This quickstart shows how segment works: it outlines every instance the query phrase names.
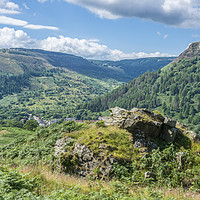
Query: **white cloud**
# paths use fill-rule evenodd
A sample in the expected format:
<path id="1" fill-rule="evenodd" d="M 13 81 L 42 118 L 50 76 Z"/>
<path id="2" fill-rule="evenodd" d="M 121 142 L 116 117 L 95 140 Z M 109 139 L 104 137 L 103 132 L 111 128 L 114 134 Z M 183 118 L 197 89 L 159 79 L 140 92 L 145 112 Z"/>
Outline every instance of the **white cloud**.
<path id="1" fill-rule="evenodd" d="M 11 10 L 0 8 L 0 14 L 20 14 L 20 12 L 15 10 Z"/>
<path id="2" fill-rule="evenodd" d="M 24 31 L 20 30 L 14 31 L 16 30 L 9 28 L 5 27 L 1 29 L 0 30 L 0 48 L 23 48 L 35 48 L 39 45 L 37 43 L 38 41 L 30 39 L 30 38 Z"/>
<path id="3" fill-rule="evenodd" d="M 28 22 L 21 20 L 16 19 L 4 16 L 0 16 L 0 24 L 4 24 L 18 26 L 24 26 L 28 24 Z"/>
<path id="4" fill-rule="evenodd" d="M 21 26 L 25 28 L 38 30 L 41 29 L 58 30 L 58 28 L 53 26 L 38 25 L 30 24 L 26 21 L 9 17 L 8 17 L 4 15 L 11 14 L 18 14 L 22 13 L 18 10 L 20 10 L 19 6 L 15 3 L 12 2 L 8 0 L 0 0 L 0 24 L 10 25 L 17 26 Z M 24 2 L 23 5 L 26 8 L 24 9 L 29 9 L 29 8 Z M 42 0 L 41 1 L 42 3 Z"/>
<path id="5" fill-rule="evenodd" d="M 149 20 L 177 27 L 187 28 L 200 27 L 200 4 L 199 0 L 138 0 L 105 0 L 64 0 L 67 2 L 79 5 L 84 7 L 103 18 L 115 19 L 121 17 L 135 17 Z"/>
<path id="6" fill-rule="evenodd" d="M 56 27 L 51 26 L 37 25 L 29 24 L 27 21 L 16 19 L 9 17 L 4 16 L 0 16 L 0 24 L 12 25 L 17 26 L 21 26 L 28 29 L 33 29 L 37 30 L 42 29 L 57 30 L 60 30 Z"/>
<path id="7" fill-rule="evenodd" d="M 23 3 L 24 8 L 28 10 L 30 9 L 27 5 L 26 3 Z"/>
<path id="8" fill-rule="evenodd" d="M 94 39 L 90 40 L 73 38 L 61 36 L 57 37 L 49 37 L 43 40 L 39 40 L 31 39 L 24 31 L 20 30 L 15 31 L 15 30 L 10 28 L 4 27 L 6 28 L 0 29 L 0 48 L 20 47 L 27 48 L 36 48 L 45 50 L 52 51 L 67 53 L 72 54 L 86 58 L 94 59 L 111 60 L 131 59 L 149 57 L 171 56 L 170 54 L 157 52 L 153 53 L 138 52 L 138 53 L 134 52 L 130 53 L 125 53 L 117 49 L 111 49 L 105 45 L 100 44 L 98 40 Z"/>
<path id="9" fill-rule="evenodd" d="M 162 33 L 161 32 L 157 32 L 156 34 L 164 39 L 167 39 L 169 35 L 168 34 L 162 35 Z"/>
<path id="10" fill-rule="evenodd" d="M 8 0 L 0 0 L 0 14 L 18 14 L 20 13 L 19 8 L 19 6 L 15 3 L 11 2 Z"/>
<path id="11" fill-rule="evenodd" d="M 43 3 L 49 0 L 38 0 L 38 2 Z"/>
<path id="12" fill-rule="evenodd" d="M 58 30 L 58 28 L 56 27 L 50 26 L 36 25 L 30 24 L 28 24 L 24 26 L 24 28 L 33 29 L 37 30 L 42 29 L 56 30 Z"/>
<path id="13" fill-rule="evenodd" d="M 193 39 L 194 38 L 196 38 L 200 37 L 200 35 L 196 34 L 192 34 Z"/>
<path id="14" fill-rule="evenodd" d="M 168 35 L 169 34 L 165 34 L 163 37 L 163 39 L 167 39 Z"/>

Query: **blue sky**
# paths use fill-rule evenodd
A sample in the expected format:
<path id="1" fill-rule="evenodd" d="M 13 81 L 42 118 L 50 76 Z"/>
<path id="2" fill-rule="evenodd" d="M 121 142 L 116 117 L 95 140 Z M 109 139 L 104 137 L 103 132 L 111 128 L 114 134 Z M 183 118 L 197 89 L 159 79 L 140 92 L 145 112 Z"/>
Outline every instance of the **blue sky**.
<path id="1" fill-rule="evenodd" d="M 200 0 L 103 0 L 23 0 L 0 0 L 0 48 L 22 47 L 27 48 L 38 48 L 46 50 L 75 54 L 86 58 L 99 59 L 106 59 L 117 60 L 131 58 L 178 55 L 192 42 L 200 40 Z"/>

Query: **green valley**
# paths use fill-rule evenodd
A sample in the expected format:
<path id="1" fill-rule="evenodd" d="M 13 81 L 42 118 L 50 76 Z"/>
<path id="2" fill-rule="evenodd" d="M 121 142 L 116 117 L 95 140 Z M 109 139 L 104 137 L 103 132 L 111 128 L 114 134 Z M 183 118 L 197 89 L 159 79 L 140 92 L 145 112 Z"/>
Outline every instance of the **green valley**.
<path id="1" fill-rule="evenodd" d="M 76 113 L 74 110 L 75 106 L 91 100 L 96 97 L 109 92 L 119 86 L 137 76 L 140 74 L 136 69 L 141 68 L 141 70 L 157 70 L 157 69 L 172 61 L 175 58 L 150 58 L 125 61 L 121 61 L 119 67 L 118 62 L 113 62 L 111 67 L 101 63 L 105 63 L 102 61 L 91 61 L 72 55 L 54 52 L 50 52 L 41 50 L 17 49 L 2 49 L 0 52 L 0 104 L 1 112 L 0 119 L 16 119 L 14 120 L 28 119 L 28 114 L 32 114 L 39 115 L 47 119 L 70 117 L 74 117 L 77 119 L 96 119 L 100 115 L 95 115 L 87 112 L 86 114 L 81 112 Z"/>
<path id="2" fill-rule="evenodd" d="M 200 124 L 199 126 L 200 118 L 200 70 L 199 43 L 192 43 L 186 51 L 181 54 L 176 60 L 163 68 L 158 70 L 157 72 L 147 72 L 127 84 L 120 87 L 114 90 L 110 93 L 104 96 L 97 98 L 86 104 L 82 106 L 82 108 L 96 112 L 104 111 L 112 107 L 117 106 L 125 108 L 130 109 L 134 107 L 143 108 L 148 108 L 154 110 L 158 110 L 163 113 L 178 120 L 183 123 L 188 124 L 192 129 L 196 131 L 200 131 Z M 188 51 L 190 56 L 188 58 Z"/>

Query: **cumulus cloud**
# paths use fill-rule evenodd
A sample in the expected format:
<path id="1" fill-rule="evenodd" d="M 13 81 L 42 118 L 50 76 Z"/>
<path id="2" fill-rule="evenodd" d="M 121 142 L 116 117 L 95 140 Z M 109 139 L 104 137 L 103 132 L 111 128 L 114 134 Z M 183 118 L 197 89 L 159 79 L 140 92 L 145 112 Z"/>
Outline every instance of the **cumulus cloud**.
<path id="1" fill-rule="evenodd" d="M 14 31 L 16 30 L 5 27 L 6 28 L 0 29 L 0 48 L 20 47 L 27 48 L 36 48 L 51 51 L 61 52 L 65 53 L 72 54 L 86 58 L 94 59 L 109 60 L 133 59 L 137 58 L 152 57 L 173 56 L 166 53 L 162 53 L 158 52 L 152 53 L 139 52 L 125 53 L 117 49 L 110 49 L 108 46 L 100 44 L 98 40 L 94 39 L 90 40 L 74 38 L 66 37 L 62 36 L 56 37 L 49 37 L 45 39 L 41 40 L 35 40 L 30 38 L 24 31 L 20 30 Z"/>
<path id="2" fill-rule="evenodd" d="M 67 2 L 79 5 L 84 7 L 103 18 L 115 19 L 121 17 L 135 17 L 150 20 L 161 23 L 177 27 L 188 28 L 196 27 L 200 27 L 200 4 L 199 0 L 138 0 L 105 0 L 64 0 Z"/>
<path id="3" fill-rule="evenodd" d="M 99 44 L 98 41 L 94 40 L 90 40 L 82 39 L 72 38 L 61 36 L 57 37 L 49 37 L 46 39 L 42 40 L 40 44 L 42 49 L 52 51 L 57 51 L 76 55 L 91 59 L 112 60 L 132 59 L 139 58 L 150 57 L 154 57 L 173 56 L 166 53 L 162 53 L 158 52 L 152 53 L 139 52 L 139 53 L 134 52 L 130 53 L 125 53 L 117 49 L 111 49 L 105 45 Z"/>
<path id="4" fill-rule="evenodd" d="M 0 29 L 0 48 L 37 48 L 38 46 L 38 41 L 30 39 L 30 37 L 24 31 L 20 30 L 15 30 L 11 28 L 3 27 L 5 28 Z"/>

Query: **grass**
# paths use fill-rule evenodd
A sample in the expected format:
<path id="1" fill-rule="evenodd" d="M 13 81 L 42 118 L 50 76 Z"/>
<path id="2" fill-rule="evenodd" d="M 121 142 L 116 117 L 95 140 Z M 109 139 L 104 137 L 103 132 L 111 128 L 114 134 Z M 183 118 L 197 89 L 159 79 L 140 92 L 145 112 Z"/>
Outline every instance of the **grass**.
<path id="1" fill-rule="evenodd" d="M 140 158 L 138 153 L 133 147 L 131 133 L 113 126 L 109 126 L 105 127 L 101 124 L 83 124 L 72 122 L 65 122 L 61 124 L 57 124 L 47 127 L 39 127 L 35 133 L 20 129 L 3 127 L 0 130 L 0 136 L 8 145 L 2 147 L 1 151 L 2 155 L 1 160 L 1 166 L 7 167 L 11 171 L 15 169 L 22 174 L 26 174 L 26 180 L 34 180 L 36 184 L 32 191 L 43 199 L 70 199 L 75 200 L 93 199 L 97 200 L 101 199 L 110 200 L 115 199 L 142 200 L 146 199 L 157 200 L 186 200 L 199 198 L 199 193 L 189 191 L 188 188 L 179 184 L 182 180 L 181 177 L 192 180 L 187 182 L 192 184 L 195 179 L 192 174 L 197 178 L 196 186 L 190 189 L 199 189 L 198 182 L 198 176 L 199 170 L 198 166 L 199 160 L 199 150 L 200 148 L 198 143 L 192 143 L 192 153 L 183 149 L 180 151 L 185 151 L 184 164 L 182 171 L 176 169 L 176 163 L 172 161 L 176 152 L 172 152 L 173 148 L 167 148 L 162 152 L 158 150 L 153 152 L 148 157 Z M 116 171 L 114 173 L 114 177 L 106 180 L 98 180 L 93 177 L 82 178 L 74 175 L 74 176 L 56 171 L 53 161 L 57 162 L 58 158 L 53 157 L 55 142 L 59 139 L 66 136 L 74 138 L 73 143 L 69 145 L 69 149 L 77 142 L 87 145 L 95 154 L 102 150 L 106 156 L 111 154 L 118 160 L 133 161 L 128 163 L 119 162 L 118 165 L 113 167 Z M 158 173 L 158 182 L 152 182 L 144 179 L 144 174 L 146 170 L 151 170 L 156 169 L 152 172 Z M 158 171 L 167 170 L 168 169 L 167 173 L 163 172 L 162 177 L 160 176 Z M 12 144 L 5 136 L 12 136 Z M 179 176 L 179 183 L 172 182 Z M 105 148 L 99 149 L 99 144 L 104 145 Z M 22 140 L 14 140 L 20 138 L 21 136 Z M 168 176 L 169 173 L 172 177 Z"/>
<path id="2" fill-rule="evenodd" d="M 47 167 L 41 164 L 35 166 L 25 166 L 18 167 L 18 171 L 22 174 L 27 174 L 27 178 L 33 179 L 34 178 L 39 182 L 38 186 L 37 193 L 42 197 L 48 196 L 51 200 L 56 192 L 56 199 L 66 199 L 58 195 L 68 194 L 74 197 L 69 199 L 93 199 L 97 200 L 102 199 L 113 199 L 119 200 L 123 199 L 134 200 L 142 200 L 146 199 L 151 200 L 199 200 L 200 194 L 196 192 L 187 191 L 181 188 L 169 188 L 146 186 L 142 187 L 134 186 L 131 184 L 125 184 L 122 182 L 113 180 L 109 181 L 89 180 L 88 179 L 55 172 L 53 172 Z M 10 170 L 14 170 L 11 167 Z"/>
<path id="3" fill-rule="evenodd" d="M 130 161 L 136 156 L 133 150 L 132 138 L 132 134 L 128 132 L 125 130 L 120 129 L 116 127 L 111 126 L 105 127 L 101 127 L 97 128 L 93 123 L 90 127 L 90 128 L 76 132 L 67 134 L 66 135 L 76 139 L 76 141 L 89 147 L 93 152 L 98 153 L 102 150 L 106 156 L 110 155 L 111 154 L 116 158 L 120 159 L 124 159 Z M 100 149 L 99 146 L 101 145 L 105 146 L 104 147 Z"/>
<path id="4" fill-rule="evenodd" d="M 20 128 L 14 127 L 0 127 L 0 146 L 6 145 L 7 144 L 13 141 L 18 138 L 23 137 L 27 137 L 33 135 L 33 132 L 31 131 L 25 130 Z"/>

